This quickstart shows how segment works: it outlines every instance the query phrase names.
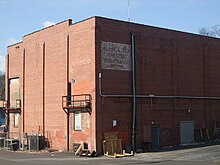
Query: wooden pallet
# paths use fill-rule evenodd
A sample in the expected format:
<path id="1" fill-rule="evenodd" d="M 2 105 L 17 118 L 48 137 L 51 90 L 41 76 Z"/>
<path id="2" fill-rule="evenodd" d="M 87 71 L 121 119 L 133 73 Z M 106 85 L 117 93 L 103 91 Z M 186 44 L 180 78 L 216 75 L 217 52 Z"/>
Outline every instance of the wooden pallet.
<path id="1" fill-rule="evenodd" d="M 112 154 L 108 154 L 108 152 L 105 154 L 104 155 L 110 158 L 121 158 L 130 156 L 134 156 L 133 151 L 130 152 L 132 153 L 125 153 L 125 151 L 124 149 L 122 154 L 115 154 L 117 153 Z"/>
<path id="2" fill-rule="evenodd" d="M 197 129 L 193 132 L 195 132 L 195 141 L 198 142 L 210 140 L 210 137 L 209 132 L 207 128 L 202 128 L 204 129 Z"/>
<path id="3" fill-rule="evenodd" d="M 122 148 L 121 139 L 110 139 L 108 140 L 104 140 L 103 143 L 103 149 L 104 153 L 107 153 L 111 155 L 116 153 L 117 154 L 121 154 L 122 152 Z"/>

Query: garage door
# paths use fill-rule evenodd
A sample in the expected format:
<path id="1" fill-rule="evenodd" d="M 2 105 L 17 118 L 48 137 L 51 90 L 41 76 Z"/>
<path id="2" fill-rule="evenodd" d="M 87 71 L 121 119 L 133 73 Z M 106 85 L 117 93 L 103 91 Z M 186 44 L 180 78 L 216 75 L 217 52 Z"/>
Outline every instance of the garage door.
<path id="1" fill-rule="evenodd" d="M 194 141 L 194 121 L 181 121 L 180 124 L 180 138 L 181 144 L 193 143 Z"/>

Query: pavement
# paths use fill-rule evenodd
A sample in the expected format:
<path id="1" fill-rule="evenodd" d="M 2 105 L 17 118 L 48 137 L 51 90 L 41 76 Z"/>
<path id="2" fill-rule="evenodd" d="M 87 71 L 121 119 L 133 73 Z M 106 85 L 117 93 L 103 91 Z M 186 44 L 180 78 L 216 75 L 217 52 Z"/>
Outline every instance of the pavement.
<path id="1" fill-rule="evenodd" d="M 140 165 L 145 164 L 170 165 L 216 165 L 220 164 L 220 145 L 212 145 L 214 146 L 209 146 L 178 150 L 157 152 L 151 152 L 136 154 L 134 156 L 121 158 L 110 158 L 102 156 L 93 158 L 76 156 L 70 152 L 51 152 L 53 153 L 45 152 L 22 152 L 20 151 L 16 152 L 0 149 L 0 165 L 31 165 L 29 164 L 39 165 L 84 165 L 88 164 L 93 165 L 131 165 L 136 164 Z"/>

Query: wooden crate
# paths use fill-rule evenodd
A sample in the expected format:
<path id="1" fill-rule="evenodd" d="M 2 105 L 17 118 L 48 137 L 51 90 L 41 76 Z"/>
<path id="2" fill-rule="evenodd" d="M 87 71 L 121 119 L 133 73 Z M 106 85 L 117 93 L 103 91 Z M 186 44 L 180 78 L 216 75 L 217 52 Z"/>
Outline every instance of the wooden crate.
<path id="1" fill-rule="evenodd" d="M 122 150 L 121 139 L 111 139 L 109 140 L 104 140 L 103 143 L 103 148 L 104 154 L 108 153 L 110 155 L 118 154 L 122 154 Z"/>
<path id="2" fill-rule="evenodd" d="M 118 132 L 107 132 L 109 133 L 104 133 L 104 138 L 105 140 L 118 139 Z"/>

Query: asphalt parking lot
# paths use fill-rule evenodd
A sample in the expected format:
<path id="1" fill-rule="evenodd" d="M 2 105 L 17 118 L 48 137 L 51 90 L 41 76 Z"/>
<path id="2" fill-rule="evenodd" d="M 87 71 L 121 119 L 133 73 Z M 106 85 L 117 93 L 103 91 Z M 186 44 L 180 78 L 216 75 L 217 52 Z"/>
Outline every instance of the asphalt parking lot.
<path id="1" fill-rule="evenodd" d="M 174 165 L 181 165 L 185 164 L 189 165 L 193 164 L 194 165 L 207 165 L 214 164 L 212 165 L 220 164 L 220 145 L 215 145 L 211 146 L 201 147 L 196 148 L 176 150 L 171 151 L 155 152 L 141 153 L 131 157 L 118 158 L 114 159 L 115 158 L 109 158 L 102 156 L 93 158 L 74 156 L 74 154 L 69 152 L 63 152 L 61 153 L 57 152 L 53 153 L 43 152 L 38 153 L 22 152 L 15 152 L 3 150 L 0 150 L 0 165 L 28 165 L 32 164 L 41 165 L 61 165 L 59 164 L 68 165 L 83 165 L 87 164 L 94 165 L 122 165 L 143 164 Z"/>

